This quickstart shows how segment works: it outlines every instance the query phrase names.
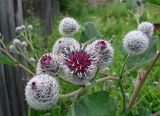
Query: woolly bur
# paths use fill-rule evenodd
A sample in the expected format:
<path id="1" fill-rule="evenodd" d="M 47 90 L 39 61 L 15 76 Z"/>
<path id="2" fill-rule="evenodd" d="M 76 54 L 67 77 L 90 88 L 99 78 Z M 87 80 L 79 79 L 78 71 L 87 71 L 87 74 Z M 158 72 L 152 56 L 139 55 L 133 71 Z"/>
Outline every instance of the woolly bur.
<path id="1" fill-rule="evenodd" d="M 20 46 L 21 42 L 19 39 L 14 39 L 13 41 L 13 45 L 16 47 Z"/>
<path id="2" fill-rule="evenodd" d="M 29 106 L 37 110 L 46 110 L 54 106 L 57 102 L 59 98 L 59 86 L 57 80 L 51 76 L 47 74 L 42 74 L 40 75 L 36 75 L 28 82 L 26 87 L 25 90 L 25 97 L 27 102 Z"/>
<path id="3" fill-rule="evenodd" d="M 63 37 L 59 39 L 58 39 L 53 46 L 53 51 L 52 49 L 53 53 L 54 54 L 58 55 L 62 54 L 66 54 L 73 51 L 81 49 L 80 48 L 80 44 L 73 38 L 67 37 Z"/>
<path id="4" fill-rule="evenodd" d="M 65 17 L 67 18 L 62 19 L 59 25 L 59 31 L 62 36 L 70 36 L 74 34 L 79 28 L 79 24 L 78 23 L 75 19 L 69 17 Z"/>
<path id="5" fill-rule="evenodd" d="M 140 30 L 141 31 L 149 37 L 151 37 L 153 35 L 154 29 L 154 25 L 152 23 L 148 22 L 143 22 L 138 26 L 138 30 Z"/>
<path id="6" fill-rule="evenodd" d="M 98 63 L 101 68 L 104 68 L 109 66 L 109 64 L 111 64 L 113 58 L 114 52 L 114 50 L 110 42 L 107 41 L 102 39 L 99 39 L 94 41 L 86 47 L 87 52 L 88 51 L 91 51 L 97 53 L 99 58 L 98 59 Z"/>
<path id="7" fill-rule="evenodd" d="M 137 30 L 133 30 L 126 34 L 123 40 L 123 47 L 128 54 L 135 55 L 141 54 L 145 52 L 149 45 L 149 40 L 147 36 L 142 32 Z"/>
<path id="8" fill-rule="evenodd" d="M 60 64 L 58 59 L 57 56 L 50 53 L 46 53 L 48 54 L 43 54 L 45 55 L 41 56 L 37 64 L 36 74 L 46 73 L 51 75 L 56 76 L 58 73 L 60 68 Z"/>
<path id="9" fill-rule="evenodd" d="M 72 46 L 76 46 L 74 47 L 76 48 L 72 47 L 72 49 L 71 50 L 67 50 L 67 53 L 62 55 L 64 57 L 61 57 L 61 65 L 63 72 L 63 76 L 65 79 L 66 80 L 74 84 L 79 85 L 84 85 L 86 83 L 90 81 L 95 77 L 95 73 L 97 68 L 98 57 L 96 53 L 96 52 L 87 51 L 86 49 L 78 48 L 81 46 L 78 46 L 79 44 L 73 42 Z M 68 42 L 65 43 L 69 43 L 70 39 Z M 61 46 L 56 46 L 59 47 Z"/>

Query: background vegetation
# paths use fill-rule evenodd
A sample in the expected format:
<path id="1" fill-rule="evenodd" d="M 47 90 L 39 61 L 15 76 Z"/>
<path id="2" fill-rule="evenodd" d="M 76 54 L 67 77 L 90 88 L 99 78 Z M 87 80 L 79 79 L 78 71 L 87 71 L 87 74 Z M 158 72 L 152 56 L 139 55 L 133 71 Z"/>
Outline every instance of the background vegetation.
<path id="1" fill-rule="evenodd" d="M 105 2 L 105 3 L 98 5 L 89 4 L 86 0 L 59 0 L 60 4 L 60 11 L 54 22 L 53 27 L 53 33 L 49 36 L 47 40 L 45 38 L 45 43 L 40 43 L 39 39 L 44 39 L 40 35 L 39 25 L 39 21 L 35 16 L 31 17 L 26 17 L 26 23 L 30 23 L 34 25 L 34 31 L 35 35 L 33 41 L 39 55 L 40 56 L 45 53 L 50 52 L 54 43 L 60 36 L 58 32 L 58 26 L 59 22 L 63 17 L 67 16 L 74 17 L 80 24 L 82 28 L 86 22 L 93 22 L 106 39 L 108 40 L 114 37 L 113 41 L 113 45 L 115 49 L 115 54 L 114 59 L 112 64 L 109 68 L 108 74 L 112 74 L 117 75 L 120 71 L 120 67 L 124 61 L 125 56 L 122 52 L 121 45 L 121 41 L 126 33 L 131 30 L 133 30 L 137 28 L 136 20 L 134 16 L 135 10 L 135 3 L 133 0 L 122 3 Z M 160 79 L 160 59 L 154 67 L 148 77 L 144 85 L 132 110 L 133 115 L 144 115 L 147 113 L 152 112 L 152 113 L 160 111 L 160 83 L 159 85 Z M 108 93 L 118 101 L 118 110 L 116 114 L 120 114 L 122 105 L 121 94 L 117 83 L 110 81 L 106 81 L 105 83 L 97 85 L 93 87 L 91 86 L 89 89 L 84 91 L 84 93 L 90 94 L 96 91 L 105 90 L 110 92 Z M 159 0 L 146 0 L 145 2 L 144 11 L 140 21 L 148 21 L 154 23 L 160 23 L 160 4 Z M 52 110 L 43 112 L 36 111 L 29 109 L 28 115 L 35 116 L 48 116 L 52 115 L 57 116 L 66 116 L 68 111 L 71 104 L 72 99 L 71 97 L 71 101 L 66 99 L 60 100 L 56 106 Z M 126 96 L 128 101 L 134 86 L 136 80 L 137 70 L 133 70 L 124 80 L 124 85 Z M 68 93 L 74 91 L 79 87 L 71 85 L 67 83 L 61 82 L 60 89 L 61 93 Z M 82 29 L 74 36 L 78 41 Z M 160 40 L 157 43 L 160 49 Z M 157 31 L 154 35 L 160 35 Z M 45 47 L 42 48 L 38 47 L 41 45 Z M 149 65 L 145 64 L 144 68 Z M 144 113 L 142 109 L 145 109 Z M 138 111 L 141 110 L 141 114 Z"/>

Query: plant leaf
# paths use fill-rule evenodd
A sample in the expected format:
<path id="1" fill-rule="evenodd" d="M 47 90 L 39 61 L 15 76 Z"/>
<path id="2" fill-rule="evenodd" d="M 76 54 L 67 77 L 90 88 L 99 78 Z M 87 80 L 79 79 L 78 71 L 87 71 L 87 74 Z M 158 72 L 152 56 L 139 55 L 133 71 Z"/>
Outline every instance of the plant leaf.
<path id="1" fill-rule="evenodd" d="M 143 108 L 142 107 L 138 109 L 138 116 L 151 116 L 151 111 L 147 110 L 149 109 Z"/>
<path id="2" fill-rule="evenodd" d="M 80 41 L 82 43 L 84 43 L 88 41 L 89 40 L 95 39 L 99 39 L 103 37 L 102 35 L 95 26 L 95 25 L 89 22 L 87 22 L 84 26 L 84 27 L 81 34 Z"/>
<path id="3" fill-rule="evenodd" d="M 157 37 L 154 37 L 150 39 L 150 44 L 148 48 L 143 54 L 132 56 L 130 56 L 126 64 L 126 66 L 128 70 L 132 70 L 138 68 L 143 65 L 149 62 L 149 60 L 150 62 L 152 58 L 156 55 L 157 49 L 156 43 L 157 39 Z"/>
<path id="4" fill-rule="evenodd" d="M 19 63 L 17 62 L 19 61 L 16 62 L 8 58 L 7 56 L 1 55 L 0 58 L 0 64 L 4 64 L 13 66 Z"/>
<path id="5" fill-rule="evenodd" d="M 75 115 L 78 116 L 114 116 L 116 112 L 117 108 L 117 103 L 114 99 L 110 97 L 108 92 L 102 91 L 98 92 L 97 92 L 90 95 L 86 95 L 81 97 L 79 101 L 77 101 L 74 103 L 74 107 Z M 70 113 L 68 113 L 68 116 L 69 116 Z"/>

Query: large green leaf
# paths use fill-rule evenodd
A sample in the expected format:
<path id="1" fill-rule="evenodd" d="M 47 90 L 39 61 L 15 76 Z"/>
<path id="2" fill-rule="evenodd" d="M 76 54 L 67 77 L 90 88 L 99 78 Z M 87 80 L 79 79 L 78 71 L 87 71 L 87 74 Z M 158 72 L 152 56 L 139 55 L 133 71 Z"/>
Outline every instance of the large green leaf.
<path id="1" fill-rule="evenodd" d="M 88 22 L 88 23 L 85 24 L 81 34 L 80 41 L 82 43 L 84 43 L 88 41 L 89 40 L 95 39 L 99 39 L 103 37 L 102 35 L 97 29 L 94 24 Z"/>
<path id="2" fill-rule="evenodd" d="M 151 111 L 149 109 L 145 108 L 139 108 L 138 111 L 138 116 L 151 116 Z"/>
<path id="3" fill-rule="evenodd" d="M 129 70 L 138 68 L 143 65 L 149 62 L 149 60 L 150 62 L 152 58 L 156 55 L 157 49 L 156 43 L 157 39 L 157 37 L 154 37 L 150 39 L 150 44 L 148 48 L 143 54 L 132 56 L 130 56 L 126 64 L 127 69 Z"/>
<path id="4" fill-rule="evenodd" d="M 117 103 L 114 99 L 110 97 L 108 92 L 102 91 L 100 92 L 98 92 L 91 95 L 86 95 L 81 97 L 80 100 L 75 102 L 74 105 L 74 110 L 75 116 L 115 116 L 115 115 L 117 108 Z M 70 116 L 71 112 L 71 110 L 68 114 L 68 116 Z"/>
<path id="5" fill-rule="evenodd" d="M 1 55 L 0 58 L 0 64 L 4 64 L 13 66 L 19 63 L 17 62 L 16 62 L 8 58 L 7 56 Z"/>

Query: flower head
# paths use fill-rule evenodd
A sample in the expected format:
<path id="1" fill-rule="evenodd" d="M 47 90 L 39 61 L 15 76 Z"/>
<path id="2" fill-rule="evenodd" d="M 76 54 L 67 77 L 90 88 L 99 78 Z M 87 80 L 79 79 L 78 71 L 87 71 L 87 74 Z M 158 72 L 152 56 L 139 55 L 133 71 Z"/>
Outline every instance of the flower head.
<path id="1" fill-rule="evenodd" d="M 27 102 L 29 106 L 35 109 L 40 110 L 46 110 L 50 108 L 56 104 L 59 98 L 59 86 L 57 80 L 51 76 L 46 74 L 42 74 L 40 75 L 36 75 L 28 82 L 26 87 L 25 90 L 25 97 Z"/>
<path id="2" fill-rule="evenodd" d="M 27 27 L 29 31 L 30 29 L 30 32 L 33 28 L 33 26 L 32 25 L 28 25 Z"/>
<path id="3" fill-rule="evenodd" d="M 36 62 L 36 59 L 32 57 L 30 59 L 29 57 L 29 62 L 34 63 Z"/>
<path id="4" fill-rule="evenodd" d="M 75 19 L 69 17 L 65 17 L 67 18 L 62 19 L 59 25 L 59 30 L 60 34 L 64 36 L 68 36 L 72 35 L 79 29 L 79 25 Z"/>
<path id="5" fill-rule="evenodd" d="M 26 27 L 25 25 L 24 25 L 22 25 L 20 26 L 23 31 Z"/>
<path id="6" fill-rule="evenodd" d="M 96 72 L 97 66 L 98 58 L 96 53 L 92 53 L 91 51 L 86 51 L 85 49 L 79 48 L 77 49 L 70 50 L 66 53 L 68 54 L 63 54 L 62 60 L 61 62 L 61 66 L 63 70 L 64 75 L 63 76 L 66 80 L 74 84 L 79 85 L 83 85 L 89 81 L 91 81 L 94 77 Z"/>
<path id="7" fill-rule="evenodd" d="M 148 47 L 149 45 L 149 40 L 147 36 L 142 32 L 137 30 L 133 30 L 126 34 L 123 40 L 123 46 L 126 52 L 129 54 L 135 55 L 144 53 Z"/>
<path id="8" fill-rule="evenodd" d="M 19 27 L 16 27 L 16 32 L 20 32 L 22 30 L 21 26 L 17 26 Z"/>
<path id="9" fill-rule="evenodd" d="M 152 23 L 148 22 L 143 22 L 138 26 L 138 30 L 142 31 L 144 33 L 149 37 L 151 37 L 153 35 L 154 29 L 154 25 Z"/>
<path id="10" fill-rule="evenodd" d="M 46 53 L 48 54 L 44 54 L 39 60 L 37 64 L 36 74 L 46 73 L 51 75 L 55 75 L 54 76 L 58 74 L 60 68 L 60 64 L 57 57 L 54 55 L 50 53 Z"/>
<path id="11" fill-rule="evenodd" d="M 114 52 L 114 50 L 110 42 L 107 41 L 102 39 L 99 39 L 94 41 L 86 47 L 87 51 L 92 51 L 98 54 L 99 58 L 98 62 L 100 67 L 105 68 L 103 67 L 107 67 L 110 63 L 111 64 L 113 58 Z"/>
<path id="12" fill-rule="evenodd" d="M 75 39 L 67 37 L 63 37 L 63 38 L 58 39 L 54 45 L 53 48 L 53 54 L 60 55 L 61 54 L 65 54 L 73 51 L 78 50 L 80 49 L 80 45 Z"/>
<path id="13" fill-rule="evenodd" d="M 13 44 L 15 47 L 20 46 L 21 42 L 19 39 L 14 39 L 13 42 Z"/>
<path id="14" fill-rule="evenodd" d="M 26 48 L 28 45 L 24 40 L 22 43 L 21 41 L 21 46 L 22 48 Z"/>

